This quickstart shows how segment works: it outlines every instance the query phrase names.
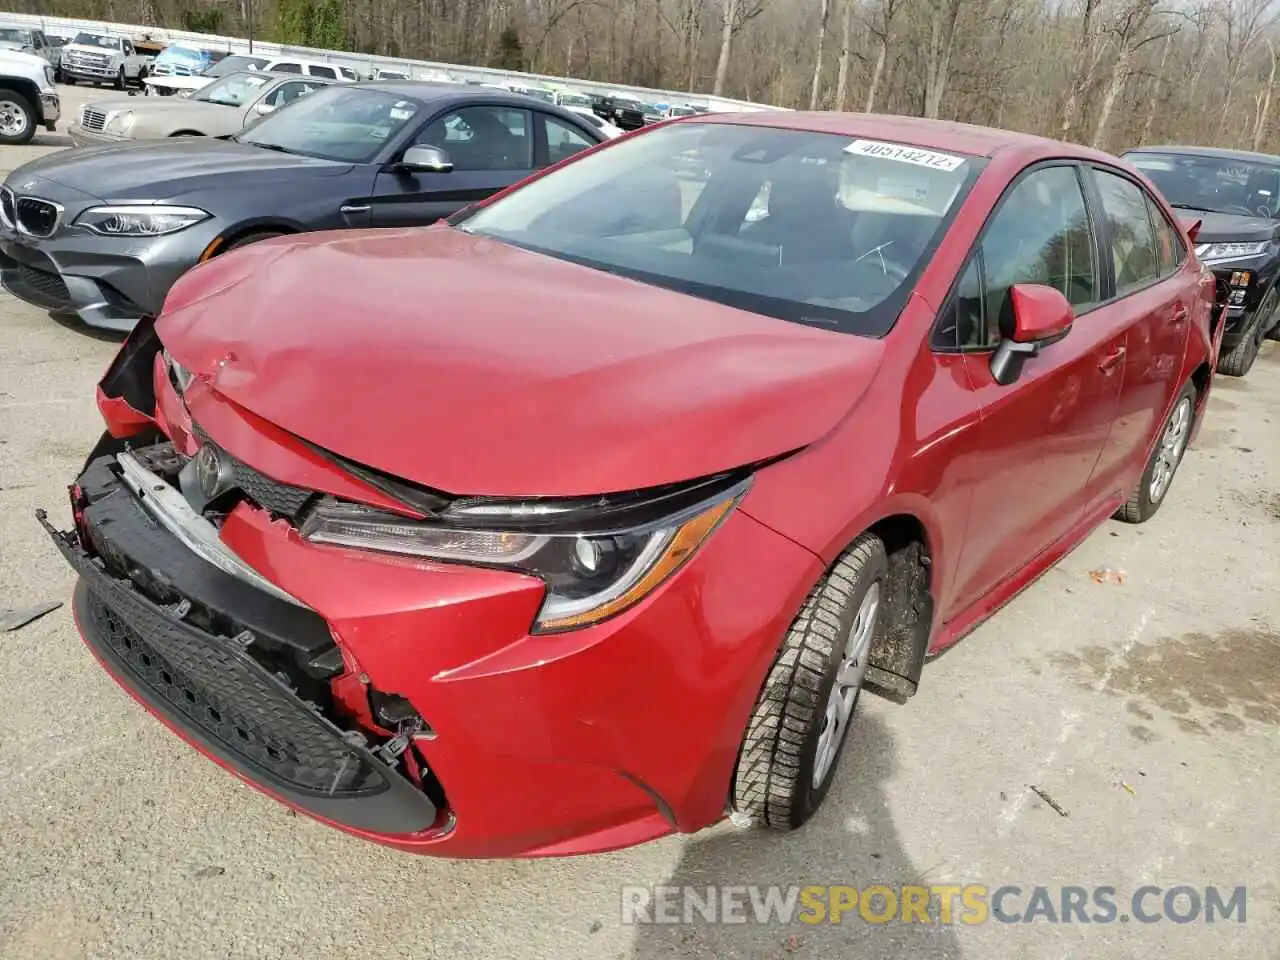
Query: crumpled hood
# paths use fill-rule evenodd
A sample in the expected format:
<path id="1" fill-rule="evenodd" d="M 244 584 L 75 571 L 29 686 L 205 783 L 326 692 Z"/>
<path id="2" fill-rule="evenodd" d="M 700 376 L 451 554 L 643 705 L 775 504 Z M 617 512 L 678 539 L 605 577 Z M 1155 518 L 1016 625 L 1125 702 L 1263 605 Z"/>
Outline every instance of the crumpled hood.
<path id="1" fill-rule="evenodd" d="M 38 176 L 106 201 L 139 200 L 166 201 L 216 184 L 219 189 L 233 191 L 242 183 L 257 186 L 274 181 L 291 182 L 301 177 L 325 177 L 349 172 L 351 165 L 272 151 L 207 137 L 184 137 L 150 141 L 146 140 L 96 147 L 57 151 L 32 160 L 10 176 Z"/>
<path id="2" fill-rule="evenodd" d="M 572 496 L 638 489 L 712 474 L 805 446 L 831 430 L 858 399 L 876 373 L 882 342 L 767 318 L 441 227 L 424 230 L 346 231 L 264 241 L 197 267 L 174 286 L 156 328 L 175 359 L 236 404 L 322 448 L 420 484 L 457 495 Z"/>

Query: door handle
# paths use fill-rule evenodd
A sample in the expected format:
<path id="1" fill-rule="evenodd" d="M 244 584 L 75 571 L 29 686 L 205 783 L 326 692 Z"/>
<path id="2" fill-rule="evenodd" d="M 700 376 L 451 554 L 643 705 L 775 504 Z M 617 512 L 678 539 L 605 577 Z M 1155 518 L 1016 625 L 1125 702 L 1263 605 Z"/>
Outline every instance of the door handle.
<path id="1" fill-rule="evenodd" d="M 1124 346 L 1120 346 L 1101 360 L 1098 365 L 1101 371 L 1108 374 L 1118 367 L 1125 358 L 1127 351 Z"/>
<path id="2" fill-rule="evenodd" d="M 1179 303 L 1174 306 L 1172 313 L 1172 324 L 1175 329 L 1182 327 L 1185 323 L 1189 315 L 1188 308 L 1183 303 Z"/>
<path id="3" fill-rule="evenodd" d="M 368 204 L 356 205 L 347 204 L 340 207 L 340 212 L 347 215 L 368 213 L 371 209 L 371 205 Z"/>

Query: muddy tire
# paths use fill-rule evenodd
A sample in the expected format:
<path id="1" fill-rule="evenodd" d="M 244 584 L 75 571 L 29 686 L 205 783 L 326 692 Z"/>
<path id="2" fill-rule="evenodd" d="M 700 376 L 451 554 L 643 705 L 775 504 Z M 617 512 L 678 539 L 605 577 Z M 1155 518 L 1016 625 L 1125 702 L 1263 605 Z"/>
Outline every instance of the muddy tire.
<path id="1" fill-rule="evenodd" d="M 1231 351 L 1220 356 L 1217 367 L 1217 372 L 1222 375 L 1234 377 L 1243 377 L 1251 370 L 1259 352 L 1260 347 L 1256 330 L 1250 332 L 1248 336 L 1235 346 Z"/>
<path id="2" fill-rule="evenodd" d="M 871 652 L 880 629 L 879 613 L 884 607 L 883 589 L 888 567 L 885 545 L 878 537 L 865 533 L 850 546 L 809 595 L 787 634 L 765 682 L 748 725 L 732 784 L 732 808 L 756 825 L 784 831 L 799 828 L 815 813 L 828 792 L 854 716 Z"/>
<path id="3" fill-rule="evenodd" d="M 1189 382 L 1179 394 L 1171 412 L 1162 426 L 1158 439 L 1138 484 L 1125 505 L 1114 515 L 1115 519 L 1130 523 L 1142 523 L 1153 517 L 1165 500 L 1186 449 L 1195 414 L 1196 390 Z"/>

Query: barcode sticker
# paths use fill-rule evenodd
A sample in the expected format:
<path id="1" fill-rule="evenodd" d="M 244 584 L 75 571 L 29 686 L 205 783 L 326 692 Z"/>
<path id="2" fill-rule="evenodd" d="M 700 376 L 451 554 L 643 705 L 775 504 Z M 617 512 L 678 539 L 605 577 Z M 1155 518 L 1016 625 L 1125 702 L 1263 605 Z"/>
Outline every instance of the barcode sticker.
<path id="1" fill-rule="evenodd" d="M 868 140 L 855 140 L 844 148 L 845 152 L 855 155 L 889 160 L 946 171 L 954 171 L 965 162 L 963 157 L 892 143 Z"/>

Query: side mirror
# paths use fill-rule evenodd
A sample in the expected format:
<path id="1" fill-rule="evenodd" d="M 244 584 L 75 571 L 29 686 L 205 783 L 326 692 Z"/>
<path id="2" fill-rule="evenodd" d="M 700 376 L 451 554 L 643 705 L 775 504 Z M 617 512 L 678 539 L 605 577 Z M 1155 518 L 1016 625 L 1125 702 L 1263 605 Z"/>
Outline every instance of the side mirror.
<path id="1" fill-rule="evenodd" d="M 1037 355 L 1042 348 L 1064 337 L 1070 330 L 1074 321 L 1073 308 L 1064 295 L 1055 288 L 1038 284 L 1017 284 L 1010 288 L 1010 305 L 1012 310 L 1013 326 L 1011 334 L 1002 339 L 992 358 L 990 367 L 994 379 L 1001 385 L 1009 385 L 1018 379 L 1026 359 Z"/>
<path id="2" fill-rule="evenodd" d="M 271 113 L 276 109 L 274 105 L 263 102 L 254 107 L 254 112 L 261 117 Z"/>
<path id="3" fill-rule="evenodd" d="M 453 164 L 446 151 L 441 148 L 431 145 L 413 145 L 406 150 L 401 160 L 397 165 L 398 169 L 407 172 L 419 172 L 448 173 L 453 170 Z"/>

